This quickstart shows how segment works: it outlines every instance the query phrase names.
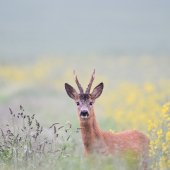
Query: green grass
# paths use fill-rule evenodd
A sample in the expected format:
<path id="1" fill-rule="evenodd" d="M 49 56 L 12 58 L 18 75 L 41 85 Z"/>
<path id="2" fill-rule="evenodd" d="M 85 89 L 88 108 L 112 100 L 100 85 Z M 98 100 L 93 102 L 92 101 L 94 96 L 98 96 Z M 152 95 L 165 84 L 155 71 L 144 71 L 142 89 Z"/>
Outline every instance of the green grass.
<path id="1" fill-rule="evenodd" d="M 131 170 L 136 168 L 132 167 L 136 164 L 133 161 L 133 155 L 126 155 L 129 159 L 116 158 L 112 156 L 101 156 L 93 154 L 85 158 L 81 138 L 79 133 L 79 129 L 73 127 L 71 123 L 68 120 L 65 125 L 61 126 L 58 122 L 53 123 L 49 128 L 44 128 L 41 124 L 36 118 L 35 114 L 31 115 L 26 115 L 24 110 L 22 106 L 20 106 L 20 112 L 16 114 L 10 109 L 11 118 L 11 122 L 7 124 L 5 128 L 1 129 L 0 148 L 0 165 L 1 169 L 12 169 L 17 170 L 28 169 L 55 169 L 84 170 L 91 169 L 89 170 L 102 169 L 109 170 L 114 169 Z"/>

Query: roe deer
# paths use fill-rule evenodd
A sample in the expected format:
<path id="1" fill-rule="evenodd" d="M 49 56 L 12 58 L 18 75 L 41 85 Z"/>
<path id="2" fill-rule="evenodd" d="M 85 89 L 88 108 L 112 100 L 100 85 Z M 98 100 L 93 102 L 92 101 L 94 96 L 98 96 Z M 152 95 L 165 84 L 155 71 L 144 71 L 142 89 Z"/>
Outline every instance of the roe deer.
<path id="1" fill-rule="evenodd" d="M 95 77 L 95 69 L 94 71 L 89 84 L 87 88 L 85 94 L 75 74 L 75 70 L 73 73 L 75 81 L 80 91 L 80 94 L 77 93 L 75 89 L 71 86 L 69 84 L 65 83 L 65 88 L 68 95 L 70 97 L 74 100 L 77 106 L 77 110 L 79 122 L 81 127 L 84 127 L 84 129 L 81 129 L 81 133 L 83 144 L 84 144 L 85 154 L 95 153 L 105 155 L 121 155 L 125 154 L 129 152 L 133 152 L 133 155 L 138 158 L 141 169 L 147 170 L 148 168 L 149 156 L 149 147 L 150 141 L 147 136 L 146 136 L 142 133 L 136 130 L 127 130 L 123 132 L 119 133 L 113 133 L 105 131 L 102 131 L 99 126 L 96 117 L 93 104 L 94 105 L 95 101 L 101 94 L 103 90 L 104 85 L 101 83 L 97 86 L 94 88 L 92 93 L 90 93 L 90 91 L 93 81 Z"/>

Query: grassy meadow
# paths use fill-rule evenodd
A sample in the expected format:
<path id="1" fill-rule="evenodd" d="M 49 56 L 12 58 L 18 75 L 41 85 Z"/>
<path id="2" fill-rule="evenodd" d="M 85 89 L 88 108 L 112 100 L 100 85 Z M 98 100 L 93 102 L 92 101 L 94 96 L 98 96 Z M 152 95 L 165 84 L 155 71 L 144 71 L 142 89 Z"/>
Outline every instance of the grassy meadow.
<path id="1" fill-rule="evenodd" d="M 151 139 L 150 160 L 149 169 L 160 170 L 170 170 L 170 76 L 169 57 L 155 57 L 151 56 L 131 57 L 124 56 L 118 57 L 104 57 L 92 55 L 93 56 L 73 57 L 52 57 L 46 56 L 29 61 L 8 61 L 2 60 L 0 64 L 0 136 L 0 169 L 72 169 L 76 170 L 81 169 L 104 169 L 108 170 L 113 169 L 133 169 L 132 163 L 124 163 L 115 161 L 112 157 L 99 157 L 95 155 L 85 159 L 83 146 L 81 138 L 75 102 L 68 97 L 65 91 L 64 83 L 68 83 L 78 91 L 76 84 L 73 77 L 73 71 L 74 69 L 83 88 L 87 86 L 94 68 L 96 69 L 95 79 L 92 86 L 92 89 L 102 81 L 104 84 L 104 91 L 95 104 L 95 110 L 98 122 L 102 130 L 109 131 L 116 133 L 126 130 L 135 129 L 144 133 Z"/>

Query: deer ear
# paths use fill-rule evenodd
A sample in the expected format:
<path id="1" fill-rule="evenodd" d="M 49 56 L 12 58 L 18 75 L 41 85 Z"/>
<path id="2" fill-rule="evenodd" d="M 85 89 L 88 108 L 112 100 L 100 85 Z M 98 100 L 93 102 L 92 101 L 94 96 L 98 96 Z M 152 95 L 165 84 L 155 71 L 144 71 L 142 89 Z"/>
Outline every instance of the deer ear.
<path id="1" fill-rule="evenodd" d="M 104 85 L 105 84 L 101 83 L 99 85 L 94 88 L 92 94 L 91 92 L 92 97 L 94 100 L 98 98 L 101 94 L 103 90 Z"/>
<path id="2" fill-rule="evenodd" d="M 69 97 L 75 100 L 77 99 L 78 95 L 78 94 L 75 89 L 71 86 L 69 84 L 65 83 L 65 88 L 67 93 Z"/>

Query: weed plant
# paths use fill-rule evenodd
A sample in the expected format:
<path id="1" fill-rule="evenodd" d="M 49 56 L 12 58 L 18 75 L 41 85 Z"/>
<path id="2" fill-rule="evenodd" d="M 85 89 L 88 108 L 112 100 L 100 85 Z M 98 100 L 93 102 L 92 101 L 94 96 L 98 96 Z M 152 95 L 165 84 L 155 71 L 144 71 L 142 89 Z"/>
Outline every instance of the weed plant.
<path id="1" fill-rule="evenodd" d="M 24 110 L 22 106 L 20 106 L 20 113 L 16 114 L 9 108 L 12 122 L 6 125 L 6 129 L 0 128 L 1 133 L 0 144 L 0 168 L 21 169 L 26 168 L 26 169 L 49 168 L 54 165 L 54 159 L 56 165 L 56 160 L 60 160 L 70 156 L 69 153 L 69 147 L 70 139 L 71 135 L 75 132 L 79 132 L 81 128 L 77 128 L 77 130 L 72 132 L 71 130 L 72 126 L 68 120 L 65 126 L 59 126 L 58 122 L 52 124 L 48 129 L 44 129 L 42 125 L 35 118 L 35 114 L 29 115 L 24 114 Z M 61 134 L 61 129 L 64 129 Z"/>

